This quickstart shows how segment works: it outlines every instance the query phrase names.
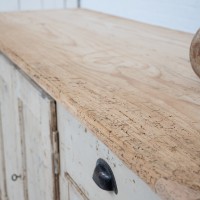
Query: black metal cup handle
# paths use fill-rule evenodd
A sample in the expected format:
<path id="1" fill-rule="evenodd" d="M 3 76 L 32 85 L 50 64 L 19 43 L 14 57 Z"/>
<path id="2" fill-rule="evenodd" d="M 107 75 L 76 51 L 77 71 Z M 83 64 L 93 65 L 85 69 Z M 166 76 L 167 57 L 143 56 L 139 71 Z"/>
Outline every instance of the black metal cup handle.
<path id="1" fill-rule="evenodd" d="M 101 159 L 98 159 L 96 165 L 93 175 L 93 179 L 96 184 L 102 189 L 108 191 L 114 191 L 116 195 L 118 192 L 117 186 L 114 175 L 110 167 L 105 160 Z"/>
<path id="2" fill-rule="evenodd" d="M 21 178 L 21 175 L 19 175 L 13 174 L 11 177 L 12 181 L 17 181 L 18 178 Z"/>

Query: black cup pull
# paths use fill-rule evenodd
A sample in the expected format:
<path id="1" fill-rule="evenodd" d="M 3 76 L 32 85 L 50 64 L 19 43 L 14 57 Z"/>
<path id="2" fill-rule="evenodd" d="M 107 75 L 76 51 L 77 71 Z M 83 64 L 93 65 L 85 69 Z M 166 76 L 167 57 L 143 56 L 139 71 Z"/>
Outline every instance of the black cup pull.
<path id="1" fill-rule="evenodd" d="M 95 169 L 93 175 L 93 179 L 96 184 L 102 189 L 108 191 L 114 191 L 116 195 L 118 192 L 118 191 L 114 175 L 110 167 L 106 161 L 100 158 L 100 159 L 97 160 Z"/>

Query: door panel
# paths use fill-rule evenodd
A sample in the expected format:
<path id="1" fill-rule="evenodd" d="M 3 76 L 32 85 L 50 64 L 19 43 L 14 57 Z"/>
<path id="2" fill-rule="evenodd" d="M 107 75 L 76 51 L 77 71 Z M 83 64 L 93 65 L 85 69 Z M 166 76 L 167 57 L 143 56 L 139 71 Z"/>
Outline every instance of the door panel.
<path id="1" fill-rule="evenodd" d="M 17 182 L 10 179 L 13 174 L 21 175 L 21 155 L 20 142 L 21 144 L 19 132 L 17 132 L 16 119 L 16 112 L 15 101 L 16 99 L 14 95 L 14 68 L 10 62 L 1 55 L 0 56 L 0 105 L 1 113 L 0 111 L 1 119 L 1 130 L 0 140 L 1 138 L 0 144 L 1 154 L 1 158 L 4 162 L 0 162 L 1 168 L 1 173 L 3 173 L 3 177 L 0 178 L 1 186 L 2 200 L 5 200 L 7 195 L 9 200 L 15 200 L 17 199 L 24 200 L 23 191 L 23 180 L 18 178 Z"/>
<path id="2" fill-rule="evenodd" d="M 16 68 L 4 57 L 0 54 L 0 104 L 1 108 L 0 127 L 0 160 L 5 160 L 4 165 L 0 162 L 0 175 L 5 173 L 5 178 L 0 178 L 1 200 L 6 200 L 6 191 L 9 200 L 34 200 L 38 199 L 47 200 L 58 200 L 58 177 L 55 176 L 54 169 L 54 151 L 55 141 L 53 141 L 53 135 L 56 131 L 56 109 L 55 101 L 51 98 Z M 19 176 L 14 182 L 11 178 L 13 174 Z"/>
<path id="3" fill-rule="evenodd" d="M 16 92 L 18 111 L 18 116 L 17 116 L 19 123 L 18 123 L 22 141 L 23 141 L 22 145 L 23 165 L 25 188 L 24 186 L 25 195 L 27 200 L 33 200 L 37 199 L 48 200 L 52 200 L 56 199 L 55 182 L 54 168 L 53 155 L 53 146 L 52 135 L 55 130 L 56 132 L 56 126 L 55 103 L 53 99 L 52 99 L 33 83 L 32 84 L 20 73 L 16 71 Z"/>
<path id="4" fill-rule="evenodd" d="M 1 162 L 0 167 L 0 180 L 1 178 L 0 185 L 0 200 L 8 199 L 7 198 L 7 193 L 6 176 L 5 160 L 4 151 L 4 145 L 3 132 L 2 128 L 1 107 L 1 102 L 0 105 L 0 164 Z"/>

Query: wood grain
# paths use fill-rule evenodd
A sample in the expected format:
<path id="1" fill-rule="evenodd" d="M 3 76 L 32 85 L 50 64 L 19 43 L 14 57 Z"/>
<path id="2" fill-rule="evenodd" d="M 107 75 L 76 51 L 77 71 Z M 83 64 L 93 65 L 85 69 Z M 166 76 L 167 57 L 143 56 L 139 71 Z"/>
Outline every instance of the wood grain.
<path id="1" fill-rule="evenodd" d="M 195 75 L 190 65 L 189 58 L 189 48 L 193 35 L 161 28 L 85 10 L 71 10 L 63 11 L 27 12 L 0 15 L 0 50 L 7 56 L 55 99 L 62 104 L 80 120 L 130 168 L 154 189 L 157 181 L 162 178 L 172 181 L 196 191 L 200 191 L 200 116 L 199 112 L 200 106 L 200 80 Z"/>

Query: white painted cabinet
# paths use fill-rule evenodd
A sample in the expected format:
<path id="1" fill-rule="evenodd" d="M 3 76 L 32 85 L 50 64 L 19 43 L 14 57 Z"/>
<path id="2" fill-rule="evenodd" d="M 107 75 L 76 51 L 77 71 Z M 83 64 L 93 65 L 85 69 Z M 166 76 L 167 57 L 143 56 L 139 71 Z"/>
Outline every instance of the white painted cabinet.
<path id="1" fill-rule="evenodd" d="M 53 139 L 56 132 L 56 125 L 55 102 L 51 98 L 32 83 L 7 60 L 1 55 L 0 60 L 0 138 L 1 162 L 0 167 L 1 179 L 0 183 L 1 188 L 0 199 L 19 200 L 33 200 L 37 199 L 50 200 L 56 200 L 58 195 L 56 183 L 58 185 L 55 168 L 54 159 L 56 151 L 56 145 Z"/>
<path id="2" fill-rule="evenodd" d="M 48 95 L 16 67 L 6 58 L 0 54 L 0 179 L 0 200 L 34 200 L 38 199 L 45 200 L 119 200 L 131 200 L 134 196 L 134 200 L 158 200 L 159 198 L 143 181 L 130 170 L 100 141 L 83 125 L 63 107 Z M 118 193 L 111 191 L 102 190 L 94 181 L 93 176 L 98 158 L 106 161 L 115 178 Z"/>
<path id="3" fill-rule="evenodd" d="M 76 182 L 80 190 L 84 195 L 85 199 L 105 200 L 131 200 L 133 196 L 135 200 L 159 200 L 158 196 L 154 193 L 151 190 L 143 181 L 130 170 L 100 141 L 83 125 L 75 118 L 63 107 L 59 104 L 57 104 L 57 111 L 58 129 L 60 137 L 60 158 L 61 156 L 60 165 L 60 174 L 62 182 L 61 185 L 63 185 L 63 181 L 67 178 Z M 117 196 L 114 192 L 103 190 L 98 187 L 93 180 L 93 175 L 96 163 L 99 158 L 105 160 L 109 165 L 114 174 L 118 190 Z M 66 194 L 66 187 L 61 187 L 61 200 L 65 200 Z"/>
<path id="4" fill-rule="evenodd" d="M 19 178 L 16 182 L 11 179 L 14 174 L 18 175 L 22 175 L 22 167 L 21 144 L 20 146 L 21 141 L 19 132 L 17 130 L 16 118 L 17 116 L 17 110 L 16 106 L 17 100 L 15 94 L 15 85 L 16 81 L 14 77 L 15 77 L 15 72 L 14 68 L 11 63 L 9 63 L 1 54 L 0 59 L 0 120 L 0 127 L 1 125 L 0 132 L 0 136 L 1 144 L 0 142 L 1 158 L 2 162 L 0 167 L 4 169 L 0 171 L 4 172 L 1 177 L 1 198 L 4 200 L 3 198 L 11 200 L 18 199 L 24 199 L 23 190 L 23 178 Z"/>

